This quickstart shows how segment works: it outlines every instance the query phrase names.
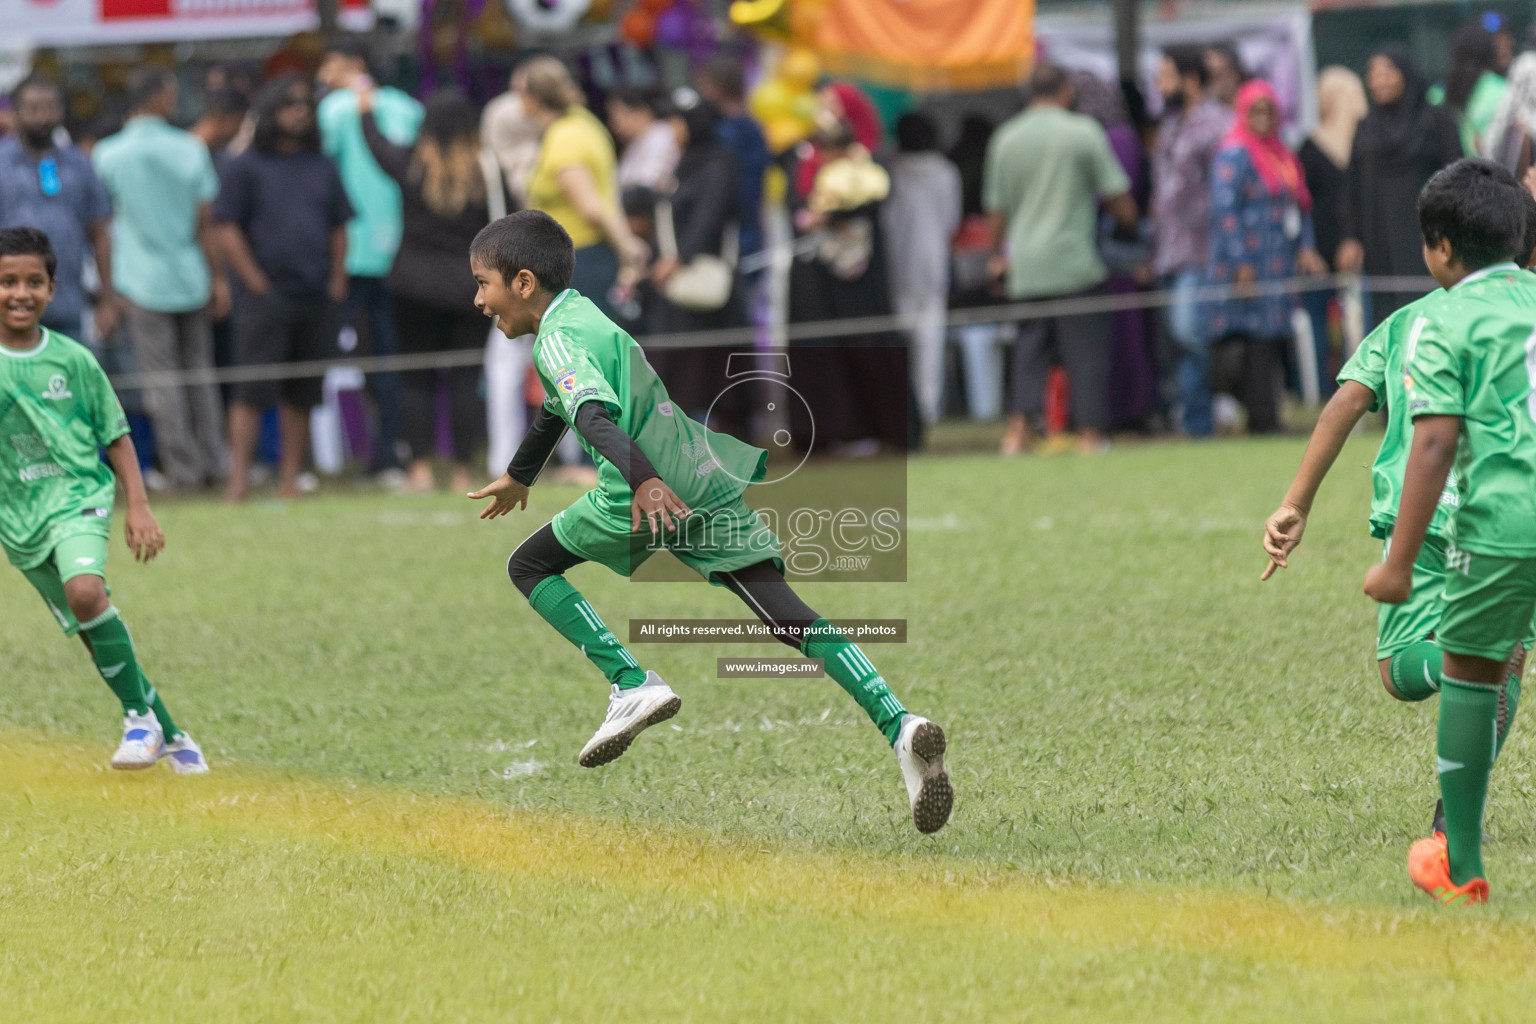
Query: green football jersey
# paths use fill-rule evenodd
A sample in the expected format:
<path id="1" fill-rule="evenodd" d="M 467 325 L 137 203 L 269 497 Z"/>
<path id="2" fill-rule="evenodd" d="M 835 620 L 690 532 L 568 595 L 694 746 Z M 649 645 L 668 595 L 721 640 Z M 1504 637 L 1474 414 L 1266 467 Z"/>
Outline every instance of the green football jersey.
<path id="1" fill-rule="evenodd" d="M 702 425 L 674 406 L 638 344 L 590 301 L 569 288 L 556 297 L 542 319 L 532 357 L 547 397 L 545 406 L 573 426 L 579 406 L 591 400 L 602 401 L 619 428 L 632 438 L 666 483 L 691 509 L 705 511 L 726 507 L 765 474 L 767 452 Z M 583 443 L 598 467 L 598 493 L 605 511 L 628 522 L 633 495 L 620 469 Z"/>
<path id="2" fill-rule="evenodd" d="M 1536 371 L 1536 277 L 1509 263 L 1480 270 L 1422 307 L 1408 337 L 1404 383 L 1410 416 L 1447 415 L 1462 419 L 1455 468 L 1459 482 L 1459 500 L 1454 519 L 1454 544 L 1467 552 L 1514 558 L 1536 557 L 1536 407 L 1532 376 Z"/>
<path id="3" fill-rule="evenodd" d="M 1341 385 L 1349 379 L 1369 388 L 1376 397 L 1370 411 L 1375 412 L 1386 405 L 1388 421 L 1372 470 L 1373 496 L 1369 521 L 1373 536 L 1384 538 L 1390 534 L 1396 518 L 1404 472 L 1412 442 L 1412 425 L 1404 388 L 1404 359 L 1411 331 L 1421 321 L 1420 310 L 1439 296 L 1434 292 L 1394 312 L 1363 340 L 1336 378 Z M 1450 538 L 1454 510 L 1459 498 L 1454 470 L 1431 520 L 1429 535 Z"/>
<path id="4" fill-rule="evenodd" d="M 0 510 L 0 542 L 13 566 L 30 569 L 47 559 L 57 538 L 88 518 L 104 523 L 110 516 L 115 494 L 115 476 L 99 456 L 99 449 L 129 432 L 125 414 L 103 370 L 88 349 L 71 339 L 43 327 L 41 341 L 30 350 L 20 351 L 0 346 Z"/>

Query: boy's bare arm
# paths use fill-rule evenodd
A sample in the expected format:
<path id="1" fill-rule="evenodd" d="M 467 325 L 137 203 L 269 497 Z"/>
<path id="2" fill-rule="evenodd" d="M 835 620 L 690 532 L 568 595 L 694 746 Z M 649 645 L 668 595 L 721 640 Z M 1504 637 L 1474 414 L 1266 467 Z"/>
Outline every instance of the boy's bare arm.
<path id="1" fill-rule="evenodd" d="M 1407 600 L 1411 592 L 1412 569 L 1443 491 L 1456 452 L 1462 420 L 1457 416 L 1433 415 L 1414 419 L 1414 438 L 1405 472 L 1399 507 L 1387 558 L 1367 572 L 1364 588 L 1366 594 L 1381 603 L 1400 604 Z"/>
<path id="2" fill-rule="evenodd" d="M 469 499 L 477 500 L 490 497 L 496 500 L 480 514 L 480 519 L 492 519 L 502 516 L 519 507 L 526 509 L 528 493 L 564 434 L 566 426 L 563 420 L 541 405 L 506 471 L 501 478 L 468 495 Z"/>
<path id="3" fill-rule="evenodd" d="M 125 520 L 125 540 L 136 561 L 147 562 L 156 557 L 165 546 L 164 534 L 150 509 L 136 451 L 130 436 L 125 434 L 106 447 L 109 461 L 118 479 L 123 483 L 127 504 Z"/>
<path id="4" fill-rule="evenodd" d="M 519 507 L 526 509 L 529 486 L 504 473 L 499 479 L 478 490 L 469 493 L 468 498 L 477 500 L 489 497 L 495 500 L 481 512 L 479 519 L 492 519 L 502 516 Z"/>
<path id="5" fill-rule="evenodd" d="M 1261 581 L 1269 579 L 1277 569 L 1286 568 L 1288 555 L 1301 541 L 1310 511 L 1320 485 L 1336 459 L 1353 428 L 1375 402 L 1375 395 L 1369 388 L 1353 380 L 1345 382 L 1325 406 L 1314 429 L 1296 474 L 1280 506 L 1266 521 L 1263 547 L 1270 560 L 1261 577 Z"/>

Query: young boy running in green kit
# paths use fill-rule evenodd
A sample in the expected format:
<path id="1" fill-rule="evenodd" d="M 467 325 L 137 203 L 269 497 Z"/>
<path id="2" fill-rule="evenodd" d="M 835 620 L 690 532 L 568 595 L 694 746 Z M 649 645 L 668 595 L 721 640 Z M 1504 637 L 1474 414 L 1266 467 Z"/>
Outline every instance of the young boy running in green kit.
<path id="1" fill-rule="evenodd" d="M 1402 605 L 1413 597 L 1416 563 L 1453 469 L 1457 495 L 1445 557 L 1443 604 L 1435 638 L 1443 657 L 1436 764 L 1444 803 L 1445 829 L 1413 844 L 1407 859 L 1411 882 L 1443 904 L 1482 903 L 1489 893 L 1481 852 L 1483 815 L 1498 741 L 1498 715 L 1511 649 L 1527 635 L 1536 606 L 1536 416 L 1531 361 L 1536 350 L 1536 279 L 1515 263 L 1528 257 L 1523 229 L 1527 207 L 1523 191 L 1508 170 L 1487 160 L 1463 160 L 1435 175 L 1420 194 L 1419 213 L 1426 263 L 1442 289 L 1419 309 L 1404 356 L 1404 388 L 1413 437 L 1400 491 L 1391 548 L 1365 578 L 1364 592 L 1383 604 Z"/>
<path id="2" fill-rule="evenodd" d="M 509 338 L 535 333 L 534 362 L 547 398 L 505 476 L 468 497 L 495 499 L 480 518 L 494 518 L 526 505 L 528 491 L 566 428 L 574 429 L 599 468 L 599 485 L 525 540 L 510 557 L 507 572 L 536 612 L 588 658 L 613 685 L 607 717 L 579 755 L 579 764 L 592 768 L 620 757 L 640 732 L 677 714 L 682 701 L 654 671 L 643 670 L 563 574 L 582 561 L 595 561 L 627 577 L 654 551 L 658 530 L 666 530 L 667 549 L 710 582 L 736 592 L 783 642 L 810 657 L 824 659 L 827 672 L 859 703 L 895 750 L 918 831 L 931 834 L 948 822 L 952 804 L 951 784 L 944 766 L 945 738 L 939 725 L 906 711 L 861 649 L 801 600 L 785 581 L 778 542 L 761 516 L 743 501 L 744 490 L 765 473 L 766 452 L 697 423 L 674 405 L 633 339 L 569 286 L 575 259 L 570 237 L 544 213 L 523 210 L 483 228 L 471 247 L 471 268 L 478 285 L 476 304 Z"/>
<path id="3" fill-rule="evenodd" d="M 38 324 L 55 291 L 56 257 L 46 236 L 35 228 L 0 229 L 0 541 L 11 564 L 36 588 L 66 636 L 79 635 L 124 710 L 123 736 L 111 762 L 114 769 L 145 769 L 165 757 L 178 774 L 196 774 L 209 770 L 198 744 L 173 722 L 158 694 L 139 666 L 132 638 L 110 599 L 104 576 L 116 481 L 122 480 L 127 499 L 125 531 L 127 545 L 139 561 L 151 561 L 164 547 L 164 535 L 150 510 L 126 419 L 106 376 L 91 353 L 75 341 Z M 99 458 L 104 446 L 111 469 Z"/>
<path id="4" fill-rule="evenodd" d="M 1266 523 L 1263 545 L 1270 560 L 1261 580 L 1288 566 L 1288 557 L 1301 541 L 1317 491 L 1355 425 L 1367 413 L 1387 407 L 1387 426 L 1372 469 L 1373 497 L 1369 522 L 1372 535 L 1383 541 L 1384 554 L 1389 551 L 1403 474 L 1413 433 L 1405 392 L 1403 365 L 1413 331 L 1423 329 L 1422 309 L 1440 300 L 1438 291 L 1396 311 L 1368 335 L 1338 374 L 1339 388 L 1320 416 L 1296 474 L 1282 502 Z M 1440 692 L 1442 657 L 1434 638 L 1439 622 L 1452 514 L 1458 500 L 1453 474 L 1436 508 L 1421 552 L 1415 564 L 1412 598 L 1401 605 L 1381 604 L 1378 611 L 1377 659 L 1383 686 L 1393 698 L 1408 702 L 1422 701 Z M 1525 655 L 1530 646 L 1529 638 L 1513 649 L 1500 700 L 1498 745 L 1501 749 L 1518 708 Z M 1525 252 L 1536 250 L 1536 200 L 1527 196 Z M 1443 831 L 1441 806 L 1437 806 L 1432 831 Z"/>

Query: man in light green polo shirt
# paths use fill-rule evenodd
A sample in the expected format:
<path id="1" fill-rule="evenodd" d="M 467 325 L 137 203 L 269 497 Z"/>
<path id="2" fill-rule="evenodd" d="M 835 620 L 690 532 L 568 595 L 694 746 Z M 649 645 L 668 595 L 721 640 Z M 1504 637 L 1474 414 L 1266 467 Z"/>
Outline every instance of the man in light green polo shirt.
<path id="1" fill-rule="evenodd" d="M 168 69 L 145 67 L 131 77 L 127 91 L 132 115 L 121 132 L 99 142 L 92 155 L 96 171 L 111 197 L 116 214 L 112 229 L 114 289 L 127 301 L 126 321 L 135 355 L 141 371 L 212 369 L 213 363 L 211 320 L 228 313 L 229 289 L 218 248 L 212 243 L 210 206 L 220 187 L 207 146 L 193 134 L 173 127 L 165 120 L 177 104 L 177 79 Z M 218 391 L 211 383 L 191 386 L 147 388 L 144 404 L 153 424 L 161 469 L 172 486 L 196 489 L 218 481 L 224 474 L 223 415 Z"/>
<path id="2" fill-rule="evenodd" d="M 1135 228 L 1138 213 L 1129 193 L 1130 181 L 1116 159 L 1103 128 L 1091 118 L 1071 111 L 1075 93 L 1069 74 L 1058 66 L 1042 65 L 1030 76 L 1031 105 L 999 128 L 989 144 L 983 176 L 983 203 L 992 219 L 996 251 L 994 273 L 1005 278 L 1007 296 L 1015 300 L 1068 298 L 1097 292 L 1109 274 L 1098 252 L 1098 216 L 1101 203 L 1122 228 Z M 1010 422 L 1003 443 L 1004 454 L 1020 453 L 1033 442 L 1034 423 L 1042 413 L 1045 384 L 1053 350 L 1072 381 L 1072 415 L 1084 451 L 1102 449 L 1108 414 L 1105 392 L 1110 348 L 1110 317 L 1106 313 L 1024 321 L 1021 325 L 1006 393 Z"/>
<path id="3" fill-rule="evenodd" d="M 400 242 L 402 227 L 402 200 L 397 184 L 379 167 L 368 146 L 362 130 L 357 86 L 367 83 L 372 91 L 372 114 L 381 133 L 397 146 L 413 143 L 423 118 L 423 106 L 404 92 L 390 87 L 372 88 L 369 42 L 362 36 L 341 36 L 330 41 L 317 77 L 328 92 L 318 105 L 317 118 L 324 153 L 335 162 L 355 217 L 347 224 L 348 240 L 346 264 L 349 280 L 348 296 L 340 311 L 339 322 L 367 332 L 371 354 L 392 355 L 398 351 L 392 302 L 384 286 Z M 399 393 L 398 374 L 376 374 L 370 379 L 378 405 L 378 421 L 371 467 L 374 472 L 398 471 L 395 446 L 399 431 Z"/>

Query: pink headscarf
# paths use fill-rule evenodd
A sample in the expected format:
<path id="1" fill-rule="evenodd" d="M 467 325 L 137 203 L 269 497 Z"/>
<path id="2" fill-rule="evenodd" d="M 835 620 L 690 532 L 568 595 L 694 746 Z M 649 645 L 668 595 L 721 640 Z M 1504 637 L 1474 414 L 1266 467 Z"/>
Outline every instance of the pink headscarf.
<path id="1" fill-rule="evenodd" d="M 1269 101 L 1279 121 L 1280 106 L 1275 91 L 1269 83 L 1259 80 L 1251 80 L 1240 89 L 1235 100 L 1235 116 L 1231 126 L 1222 140 L 1222 148 L 1240 146 L 1246 150 L 1260 178 L 1272 197 L 1287 191 L 1293 195 L 1302 210 L 1311 210 L 1312 200 L 1299 159 L 1284 145 L 1276 130 L 1261 138 L 1248 128 L 1247 119 L 1250 108 L 1261 99 Z"/>

